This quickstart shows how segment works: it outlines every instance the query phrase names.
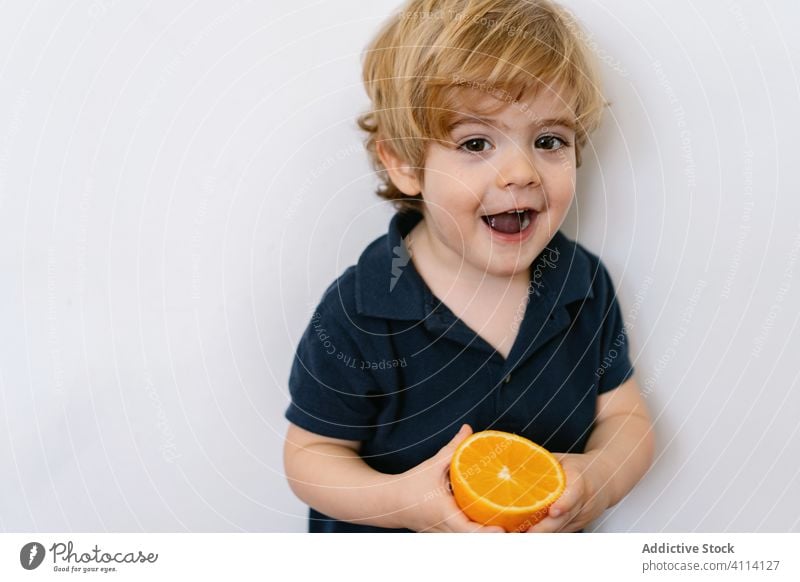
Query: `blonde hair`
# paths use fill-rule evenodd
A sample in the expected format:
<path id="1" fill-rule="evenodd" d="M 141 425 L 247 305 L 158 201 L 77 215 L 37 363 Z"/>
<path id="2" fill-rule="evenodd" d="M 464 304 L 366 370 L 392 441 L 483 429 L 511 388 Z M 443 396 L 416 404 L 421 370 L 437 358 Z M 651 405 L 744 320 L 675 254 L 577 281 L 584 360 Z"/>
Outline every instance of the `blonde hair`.
<path id="1" fill-rule="evenodd" d="M 363 60 L 363 81 L 371 103 L 370 110 L 358 117 L 358 126 L 368 134 L 365 143 L 372 165 L 382 181 L 376 194 L 392 202 L 398 211 L 422 210 L 421 196 L 408 197 L 392 183 L 376 152 L 376 143 L 381 140 L 394 154 L 412 167 L 421 184 L 427 141 L 447 140 L 449 123 L 456 112 L 458 92 L 466 87 L 488 90 L 503 105 L 520 99 L 526 90 L 548 85 L 569 88 L 563 95 L 575 115 L 576 164 L 581 164 L 580 150 L 589 135 L 599 124 L 606 102 L 600 89 L 599 75 L 585 42 L 585 35 L 568 11 L 547 0 L 410 0 L 400 11 L 389 18 L 366 49 Z"/>

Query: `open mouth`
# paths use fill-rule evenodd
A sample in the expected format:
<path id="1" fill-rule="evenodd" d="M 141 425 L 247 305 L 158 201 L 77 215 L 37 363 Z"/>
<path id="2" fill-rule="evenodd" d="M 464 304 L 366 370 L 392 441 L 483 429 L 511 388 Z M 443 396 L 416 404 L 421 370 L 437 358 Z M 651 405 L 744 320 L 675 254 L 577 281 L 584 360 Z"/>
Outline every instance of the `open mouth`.
<path id="1" fill-rule="evenodd" d="M 521 209 L 523 210 L 513 211 L 490 215 L 485 215 L 481 217 L 486 224 L 493 230 L 505 234 L 517 234 L 526 229 L 530 225 L 534 212 L 530 209 Z"/>

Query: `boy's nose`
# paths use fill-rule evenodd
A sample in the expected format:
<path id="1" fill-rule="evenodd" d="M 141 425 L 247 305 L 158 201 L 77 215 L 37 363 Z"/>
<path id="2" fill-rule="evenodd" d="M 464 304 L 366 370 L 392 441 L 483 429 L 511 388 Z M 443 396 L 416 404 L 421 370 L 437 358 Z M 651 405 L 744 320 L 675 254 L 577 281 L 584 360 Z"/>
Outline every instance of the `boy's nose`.
<path id="1" fill-rule="evenodd" d="M 522 149 L 515 149 L 505 157 L 503 165 L 498 168 L 498 185 L 501 189 L 513 186 L 520 187 L 534 186 L 540 184 L 540 176 L 536 168 L 531 154 Z"/>

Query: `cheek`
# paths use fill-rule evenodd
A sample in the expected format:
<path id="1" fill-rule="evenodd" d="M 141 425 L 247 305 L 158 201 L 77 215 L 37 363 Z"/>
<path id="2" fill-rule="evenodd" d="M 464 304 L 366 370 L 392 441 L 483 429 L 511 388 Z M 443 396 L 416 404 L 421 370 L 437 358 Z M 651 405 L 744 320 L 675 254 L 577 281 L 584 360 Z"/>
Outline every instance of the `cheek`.
<path id="1" fill-rule="evenodd" d="M 460 168 L 452 167 L 442 168 L 437 177 L 437 180 L 443 192 L 447 193 L 450 198 L 457 197 L 456 204 L 463 198 L 465 192 L 469 192 L 472 179 L 469 173 Z"/>
<path id="2" fill-rule="evenodd" d="M 565 181 L 555 192 L 551 198 L 553 205 L 561 208 L 565 208 L 569 207 L 574 197 L 574 191 L 572 183 Z"/>
<path id="3" fill-rule="evenodd" d="M 572 198 L 564 195 L 557 196 L 559 197 L 551 198 L 548 202 L 548 213 L 552 219 L 560 222 L 567 215 L 572 203 Z"/>
<path id="4" fill-rule="evenodd" d="M 476 221 L 474 208 L 463 208 L 449 200 L 446 205 L 430 211 L 428 218 L 432 219 L 429 225 L 439 240 L 445 242 L 451 249 L 462 251 L 464 246 L 475 234 L 476 229 L 480 226 Z"/>
<path id="5" fill-rule="evenodd" d="M 477 194 L 485 188 L 486 176 L 494 171 L 491 166 L 478 160 L 464 160 L 455 154 L 438 157 L 429 169 L 434 171 L 428 171 L 431 182 L 431 187 L 436 186 L 441 195 L 447 194 L 451 197 L 457 197 L 453 202 L 460 204 L 465 200 L 477 200 Z"/>
<path id="6" fill-rule="evenodd" d="M 552 208 L 568 208 L 573 200 L 575 193 L 575 174 L 569 175 L 558 175 L 549 181 L 545 189 L 545 193 L 549 203 Z"/>
<path id="7" fill-rule="evenodd" d="M 427 198 L 433 205 L 439 216 L 451 223 L 464 221 L 476 215 L 481 205 L 481 190 L 469 176 L 460 173 L 456 174 L 441 175 L 430 183 L 430 194 Z"/>

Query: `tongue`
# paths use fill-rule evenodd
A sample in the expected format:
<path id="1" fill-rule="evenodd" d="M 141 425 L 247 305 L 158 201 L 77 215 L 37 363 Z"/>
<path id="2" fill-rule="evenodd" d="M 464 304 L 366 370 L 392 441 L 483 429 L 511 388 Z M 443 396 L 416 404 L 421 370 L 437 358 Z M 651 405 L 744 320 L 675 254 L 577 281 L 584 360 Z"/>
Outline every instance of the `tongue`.
<path id="1" fill-rule="evenodd" d="M 500 214 L 492 215 L 487 217 L 487 221 L 491 227 L 498 231 L 511 234 L 520 232 L 521 226 L 522 215 L 517 213 L 502 213 Z"/>

